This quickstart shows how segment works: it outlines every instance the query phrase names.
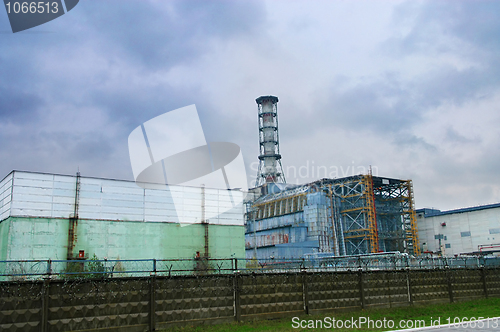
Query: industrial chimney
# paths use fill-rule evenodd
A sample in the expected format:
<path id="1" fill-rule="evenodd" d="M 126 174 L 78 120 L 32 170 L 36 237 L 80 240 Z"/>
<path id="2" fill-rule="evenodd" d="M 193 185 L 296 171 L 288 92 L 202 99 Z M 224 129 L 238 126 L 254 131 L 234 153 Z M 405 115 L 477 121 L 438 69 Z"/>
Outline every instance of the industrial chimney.
<path id="1" fill-rule="evenodd" d="M 266 183 L 286 183 L 281 162 L 281 156 L 279 150 L 279 138 L 278 129 L 277 106 L 278 98 L 274 96 L 262 96 L 256 99 L 258 106 L 259 130 L 260 151 L 258 172 L 256 182 L 256 186 L 260 186 Z"/>

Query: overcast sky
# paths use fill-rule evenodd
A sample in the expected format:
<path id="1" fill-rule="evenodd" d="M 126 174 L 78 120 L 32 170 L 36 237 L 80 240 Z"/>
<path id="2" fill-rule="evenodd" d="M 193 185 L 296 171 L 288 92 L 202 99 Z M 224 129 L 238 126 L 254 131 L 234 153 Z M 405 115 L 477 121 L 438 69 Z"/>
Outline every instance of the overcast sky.
<path id="1" fill-rule="evenodd" d="M 365 172 L 371 164 L 375 175 L 414 180 L 416 208 L 432 207 L 444 210 L 500 202 L 500 1 L 494 1 L 232 1 L 82 0 L 73 10 L 54 21 L 26 31 L 12 34 L 5 9 L 0 10 L 0 179 L 14 169 L 74 175 L 79 167 L 82 175 L 133 180 L 126 139 L 132 130 L 153 117 L 190 104 L 196 104 L 207 141 L 225 141 L 241 146 L 250 182 L 254 178 L 258 153 L 257 96 L 277 95 L 282 160 L 288 182 L 302 183 L 326 176 L 339 177 Z"/>

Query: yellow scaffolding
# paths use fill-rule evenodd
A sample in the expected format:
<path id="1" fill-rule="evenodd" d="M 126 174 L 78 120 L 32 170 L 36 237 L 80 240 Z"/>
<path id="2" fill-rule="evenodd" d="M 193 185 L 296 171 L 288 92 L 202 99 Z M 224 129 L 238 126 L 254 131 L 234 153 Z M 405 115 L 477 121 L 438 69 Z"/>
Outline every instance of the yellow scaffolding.
<path id="1" fill-rule="evenodd" d="M 363 180 L 365 188 L 364 194 L 365 198 L 366 206 L 366 212 L 368 223 L 368 237 L 370 249 L 370 253 L 377 253 L 379 250 L 378 235 L 378 231 L 376 215 L 375 206 L 375 201 L 373 189 L 373 183 L 372 174 L 367 174 L 369 175 L 364 175 Z"/>
<path id="2" fill-rule="evenodd" d="M 409 225 L 409 229 L 406 229 L 406 236 L 408 240 L 408 246 L 412 248 L 414 256 L 419 256 L 421 252 L 420 251 L 420 246 L 418 236 L 418 231 L 416 219 L 416 215 L 414 206 L 415 206 L 414 200 L 412 180 L 406 180 L 405 184 L 408 194 L 408 210 L 404 212 L 408 213 Z"/>

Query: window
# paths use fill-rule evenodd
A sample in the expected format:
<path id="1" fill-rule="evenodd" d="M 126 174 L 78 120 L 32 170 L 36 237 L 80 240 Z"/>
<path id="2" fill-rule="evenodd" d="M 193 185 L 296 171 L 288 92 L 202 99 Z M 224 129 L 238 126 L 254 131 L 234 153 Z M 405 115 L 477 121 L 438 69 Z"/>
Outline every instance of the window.
<path id="1" fill-rule="evenodd" d="M 492 229 L 489 229 L 489 233 L 492 234 L 500 234 L 500 228 L 496 228 Z"/>
<path id="2" fill-rule="evenodd" d="M 467 232 L 461 232 L 461 237 L 470 237 L 471 235 L 470 231 L 465 231 Z"/>
<path id="3" fill-rule="evenodd" d="M 451 244 L 445 244 L 445 248 L 451 248 Z"/>

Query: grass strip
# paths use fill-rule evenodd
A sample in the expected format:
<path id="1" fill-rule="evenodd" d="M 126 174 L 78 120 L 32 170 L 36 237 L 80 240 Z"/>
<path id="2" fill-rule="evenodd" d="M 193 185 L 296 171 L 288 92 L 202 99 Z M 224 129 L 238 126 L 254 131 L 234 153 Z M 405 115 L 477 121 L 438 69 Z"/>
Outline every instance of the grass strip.
<path id="1" fill-rule="evenodd" d="M 258 320 L 216 325 L 207 325 L 176 327 L 161 331 L 173 331 L 192 332 L 197 331 L 222 332 L 273 331 L 281 332 L 313 329 L 317 331 L 329 331 L 333 330 L 348 331 L 388 331 L 400 329 L 400 321 L 407 326 L 425 323 L 425 326 L 452 323 L 464 320 L 470 321 L 474 319 L 500 317 L 500 298 L 489 298 L 465 302 L 457 302 L 448 304 L 422 305 L 386 309 L 369 309 L 350 312 L 334 313 L 334 312 L 318 315 L 303 315 L 296 318 L 291 317 L 273 320 Z M 357 327 L 346 328 L 345 326 L 340 327 L 338 320 L 345 322 L 358 322 Z M 385 319 L 385 326 L 378 328 L 376 324 L 383 324 Z M 496 324 L 500 327 L 500 320 L 489 323 Z M 334 329 L 328 323 L 338 324 Z M 390 321 L 395 325 L 390 329 Z M 302 323 L 306 328 L 298 327 Z M 363 326 L 359 324 L 364 321 Z M 471 327 L 473 323 L 469 323 Z"/>

